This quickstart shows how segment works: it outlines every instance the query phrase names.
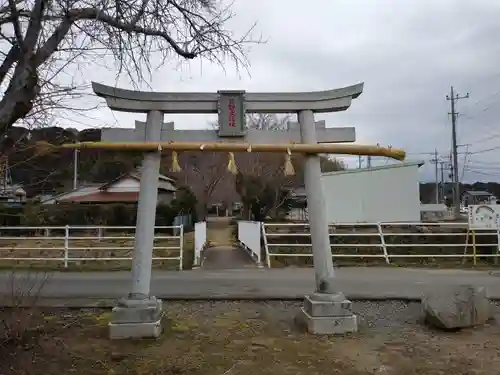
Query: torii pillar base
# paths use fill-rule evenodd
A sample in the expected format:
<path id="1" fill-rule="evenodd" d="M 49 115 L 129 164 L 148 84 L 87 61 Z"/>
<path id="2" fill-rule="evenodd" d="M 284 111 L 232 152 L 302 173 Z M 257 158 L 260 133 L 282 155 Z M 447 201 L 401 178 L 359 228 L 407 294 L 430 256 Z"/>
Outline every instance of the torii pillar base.
<path id="1" fill-rule="evenodd" d="M 117 306 L 113 308 L 112 313 L 111 320 L 109 324 L 109 337 L 114 340 L 121 339 L 158 338 L 162 332 L 162 328 L 161 321 L 163 317 L 163 308 L 162 301 L 154 297 L 150 297 L 146 299 L 122 299 Z"/>
<path id="2" fill-rule="evenodd" d="M 351 301 L 347 299 L 343 293 L 335 289 L 335 278 L 324 279 L 324 281 L 321 285 L 323 289 L 305 297 L 304 305 L 297 316 L 296 321 L 298 325 L 306 329 L 310 334 L 325 335 L 340 335 L 350 333 L 358 332 L 358 317 L 353 313 Z"/>
<path id="3" fill-rule="evenodd" d="M 352 312 L 351 305 L 351 301 L 347 300 L 342 293 L 333 294 L 325 293 L 315 293 L 305 297 L 304 305 L 301 309 L 296 319 L 298 325 L 306 329 L 308 333 L 319 335 L 339 335 L 357 332 L 358 328 L 358 317 Z"/>

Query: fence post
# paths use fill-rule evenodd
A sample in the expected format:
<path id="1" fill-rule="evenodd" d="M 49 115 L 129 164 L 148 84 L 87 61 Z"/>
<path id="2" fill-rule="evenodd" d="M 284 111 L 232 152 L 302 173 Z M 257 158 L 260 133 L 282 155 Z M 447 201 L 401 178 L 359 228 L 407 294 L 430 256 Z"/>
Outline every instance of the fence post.
<path id="1" fill-rule="evenodd" d="M 179 270 L 182 270 L 183 268 L 183 261 L 184 237 L 184 225 L 181 225 L 180 228 L 180 249 L 179 262 L 180 262 L 179 266 Z"/>
<path id="2" fill-rule="evenodd" d="M 266 264 L 268 268 L 271 268 L 271 264 L 270 257 L 268 249 L 267 237 L 266 236 L 265 223 L 263 222 L 261 222 L 261 229 L 264 243 L 265 255 L 266 260 Z"/>
<path id="3" fill-rule="evenodd" d="M 377 226 L 378 230 L 380 239 L 381 245 L 384 255 L 385 259 L 387 264 L 390 264 L 390 261 L 387 250 L 387 246 L 386 246 L 384 234 L 382 229 L 382 225 L 378 221 Z"/>
<path id="4" fill-rule="evenodd" d="M 262 267 L 261 252 L 261 246 L 260 235 L 262 234 L 261 231 L 261 222 L 256 222 L 258 230 L 258 234 L 257 235 L 259 238 L 259 244 L 258 248 L 259 250 L 257 254 L 257 261 L 258 267 Z"/>
<path id="5" fill-rule="evenodd" d="M 64 267 L 67 268 L 68 266 L 69 247 L 69 236 L 70 228 L 67 224 L 65 227 L 64 246 Z"/>
<path id="6" fill-rule="evenodd" d="M 496 234 L 497 238 L 496 255 L 494 259 L 494 264 L 497 265 L 498 265 L 498 257 L 500 254 L 500 228 L 498 227 L 497 226 Z"/>

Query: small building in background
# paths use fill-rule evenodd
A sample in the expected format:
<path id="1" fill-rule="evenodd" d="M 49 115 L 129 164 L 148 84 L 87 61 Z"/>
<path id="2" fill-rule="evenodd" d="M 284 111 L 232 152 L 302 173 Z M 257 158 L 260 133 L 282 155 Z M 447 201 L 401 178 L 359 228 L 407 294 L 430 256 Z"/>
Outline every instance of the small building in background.
<path id="1" fill-rule="evenodd" d="M 401 222 L 420 222 L 421 216 L 419 189 L 419 168 L 425 163 L 420 161 L 402 163 L 359 169 L 352 169 L 322 174 L 322 182 L 327 212 L 327 219 L 329 223 L 352 223 Z"/>
<path id="2" fill-rule="evenodd" d="M 12 206 L 22 205 L 26 202 L 27 194 L 22 185 L 13 183 L 9 164 L 9 160 L 7 156 L 3 155 L 4 156 L 0 156 L 0 204 Z"/>
<path id="3" fill-rule="evenodd" d="M 27 194 L 21 185 L 15 184 L 11 184 L 4 186 L 0 187 L 0 204 L 3 204 L 13 206 L 24 204 L 27 200 Z"/>
<path id="4" fill-rule="evenodd" d="M 488 204 L 496 204 L 498 199 L 494 195 L 487 191 L 465 191 L 462 195 L 462 206 L 467 207 L 471 205 Z"/>
<path id="5" fill-rule="evenodd" d="M 77 189 L 51 197 L 46 198 L 40 203 L 44 204 L 67 203 L 101 204 L 114 203 L 137 203 L 139 198 L 140 182 L 140 176 L 135 173 L 127 173 L 110 182 L 98 184 L 88 184 Z M 176 188 L 174 179 L 161 175 L 159 176 L 158 203 L 170 203 L 175 197 Z"/>

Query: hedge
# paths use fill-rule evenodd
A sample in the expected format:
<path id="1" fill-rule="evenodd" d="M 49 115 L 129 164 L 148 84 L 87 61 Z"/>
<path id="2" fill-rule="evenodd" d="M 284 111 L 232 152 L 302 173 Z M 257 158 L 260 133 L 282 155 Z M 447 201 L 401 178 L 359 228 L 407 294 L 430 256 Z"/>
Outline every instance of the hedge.
<path id="1" fill-rule="evenodd" d="M 75 226 L 79 225 L 83 226 L 88 225 L 123 226 L 135 226 L 137 205 L 135 204 L 110 204 L 102 205 L 72 204 L 55 204 L 51 205 L 27 204 L 22 207 L 18 207 L 0 206 L 0 225 L 5 226 L 61 226 L 70 225 Z M 169 226 L 173 224 L 174 219 L 179 213 L 178 209 L 166 204 L 161 204 L 157 206 L 156 219 L 156 225 L 161 226 Z"/>

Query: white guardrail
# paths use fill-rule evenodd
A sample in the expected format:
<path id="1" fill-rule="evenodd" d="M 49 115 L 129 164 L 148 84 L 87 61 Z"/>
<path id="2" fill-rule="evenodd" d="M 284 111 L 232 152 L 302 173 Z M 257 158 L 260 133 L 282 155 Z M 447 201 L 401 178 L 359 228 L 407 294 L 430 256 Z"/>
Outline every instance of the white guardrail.
<path id="1" fill-rule="evenodd" d="M 78 263 L 90 261 L 131 261 L 135 236 L 135 227 L 131 226 L 122 227 L 114 226 L 58 226 L 36 227 L 6 227 L 0 226 L 0 261 L 34 262 L 45 261 L 62 262 L 66 269 L 70 263 Z M 178 268 L 182 270 L 183 258 L 184 229 L 182 225 L 176 226 L 155 226 L 155 232 L 153 252 L 153 261 L 176 261 Z"/>
<path id="2" fill-rule="evenodd" d="M 261 222 L 247 221 L 238 221 L 238 240 L 243 247 L 249 254 L 259 267 L 261 265 L 261 228 L 262 224 Z"/>
<path id="3" fill-rule="evenodd" d="M 207 224 L 204 220 L 203 222 L 199 222 L 195 223 L 194 227 L 195 233 L 194 256 L 193 267 L 201 267 L 201 262 L 202 254 L 206 247 L 208 242 L 207 233 Z"/>
<path id="4" fill-rule="evenodd" d="M 475 265 L 477 257 L 492 257 L 496 258 L 500 256 L 500 234 L 498 230 L 470 230 L 467 223 L 450 223 L 442 222 L 422 223 L 370 223 L 330 224 L 330 238 L 333 258 L 383 258 L 388 265 L 393 258 L 472 258 Z M 278 257 L 312 257 L 311 238 L 308 223 L 262 223 L 262 229 L 267 267 L 271 267 L 271 259 Z M 491 247 L 495 250 L 485 254 L 477 252 L 477 247 Z M 478 239 L 483 236 L 491 236 L 485 244 Z M 446 237 L 450 239 L 438 241 L 438 237 Z M 421 251 L 426 248 L 435 250 L 434 252 Z M 420 248 L 419 251 L 408 251 L 412 248 Z M 403 238 L 407 239 L 405 243 L 400 242 Z M 349 242 L 349 237 L 355 241 Z M 360 242 L 360 237 L 365 239 Z"/>

